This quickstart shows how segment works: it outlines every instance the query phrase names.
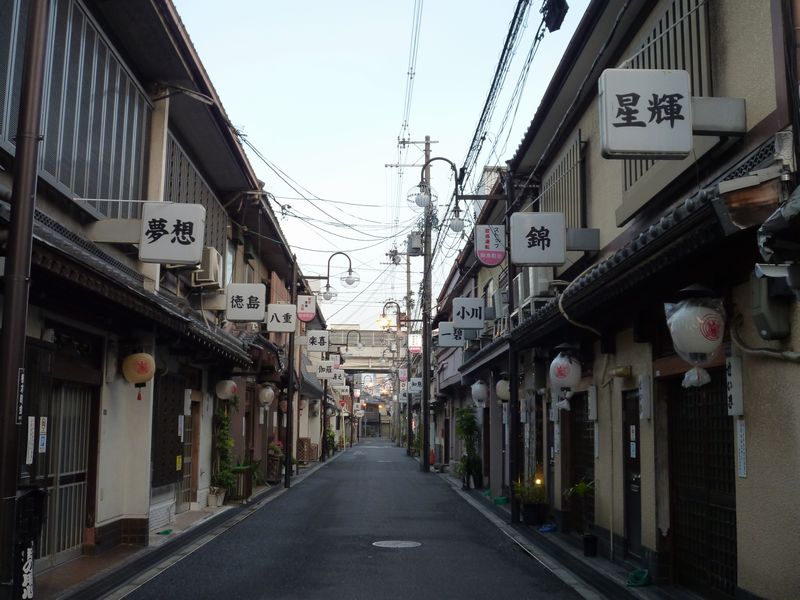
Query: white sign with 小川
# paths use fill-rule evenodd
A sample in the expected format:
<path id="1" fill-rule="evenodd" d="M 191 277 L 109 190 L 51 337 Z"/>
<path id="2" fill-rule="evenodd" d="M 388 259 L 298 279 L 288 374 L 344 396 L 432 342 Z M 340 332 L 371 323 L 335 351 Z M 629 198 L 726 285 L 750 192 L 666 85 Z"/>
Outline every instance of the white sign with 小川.
<path id="1" fill-rule="evenodd" d="M 464 329 L 482 329 L 484 325 L 484 300 L 481 298 L 453 298 L 453 304 L 452 323 L 455 328 Z"/>
<path id="2" fill-rule="evenodd" d="M 693 147 L 692 130 L 692 107 L 689 72 L 681 70 L 605 69 L 598 80 L 601 150 L 604 158 L 621 159 L 682 159 L 689 155 Z"/>
<path id="3" fill-rule="evenodd" d="M 197 264 L 201 262 L 204 238 L 205 218 L 205 208 L 198 204 L 159 202 L 145 202 L 142 206 L 142 223 L 139 247 L 139 260 L 143 262 L 169 264 Z"/>
<path id="4" fill-rule="evenodd" d="M 463 329 L 459 328 L 456 328 L 452 322 L 439 322 L 439 334 L 438 338 L 440 347 L 460 347 L 464 345 Z"/>
<path id="5" fill-rule="evenodd" d="M 266 307 L 266 286 L 262 284 L 232 284 L 226 286 L 226 303 L 225 318 L 229 321 L 260 322 L 264 320 Z"/>
<path id="6" fill-rule="evenodd" d="M 518 212 L 511 215 L 511 262 L 516 265 L 537 266 L 560 265 L 564 264 L 566 260 L 566 229 L 564 213 Z"/>
<path id="7" fill-rule="evenodd" d="M 267 330 L 271 332 L 285 332 L 294 333 L 296 330 L 296 322 L 297 318 L 296 309 L 296 305 L 283 303 L 279 304 L 269 304 L 267 308 Z"/>

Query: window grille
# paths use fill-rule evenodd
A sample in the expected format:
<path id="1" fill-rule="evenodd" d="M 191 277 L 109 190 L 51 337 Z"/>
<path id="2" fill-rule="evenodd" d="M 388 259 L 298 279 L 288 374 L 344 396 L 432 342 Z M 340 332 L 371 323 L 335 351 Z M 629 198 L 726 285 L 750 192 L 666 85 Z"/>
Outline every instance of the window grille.
<path id="1" fill-rule="evenodd" d="M 668 69 L 687 70 L 690 75 L 691 92 L 693 96 L 711 96 L 712 92 L 709 41 L 709 25 L 707 0 L 674 0 L 666 4 L 666 9 L 656 21 L 649 32 L 639 45 L 637 53 L 626 61 L 623 66 L 632 69 Z M 659 162 L 652 160 L 626 160 L 623 167 L 624 179 L 624 191 L 633 188 L 638 181 Z"/>
<path id="2" fill-rule="evenodd" d="M 42 123 L 44 141 L 40 155 L 40 167 L 43 177 L 70 196 L 83 198 L 133 200 L 142 199 L 144 191 L 144 166 L 151 108 L 148 99 L 126 67 L 116 55 L 80 3 L 73 0 L 56 0 L 51 3 L 50 26 L 48 31 Z M 17 126 L 28 3 L 23 0 L 6 0 L 0 4 L 0 147 L 13 154 Z M 140 205 L 136 203 L 87 202 L 82 205 L 97 216 L 134 218 L 140 215 Z"/>
<path id="3" fill-rule="evenodd" d="M 553 168 L 549 170 L 542 182 L 541 191 L 538 201 L 538 212 L 557 212 L 564 213 L 567 228 L 581 228 L 586 226 L 586 215 L 584 183 L 583 153 L 585 144 L 581 139 L 580 129 L 575 138 L 567 145 L 560 158 Z"/>

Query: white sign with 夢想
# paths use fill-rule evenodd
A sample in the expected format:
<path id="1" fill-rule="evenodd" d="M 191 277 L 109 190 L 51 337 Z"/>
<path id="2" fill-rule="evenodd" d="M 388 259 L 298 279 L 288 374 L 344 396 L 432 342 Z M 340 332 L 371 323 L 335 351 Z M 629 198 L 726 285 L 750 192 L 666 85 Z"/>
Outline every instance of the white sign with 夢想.
<path id="1" fill-rule="evenodd" d="M 332 379 L 333 375 L 334 368 L 333 361 L 319 361 L 316 365 L 314 371 L 318 379 L 322 380 L 327 379 Z"/>
<path id="2" fill-rule="evenodd" d="M 263 283 L 253 284 L 231 283 L 226 288 L 226 304 L 225 317 L 227 321 L 262 322 L 265 316 L 266 302 L 266 287 Z"/>
<path id="3" fill-rule="evenodd" d="M 516 265 L 537 266 L 560 265 L 564 264 L 566 260 L 566 229 L 564 213 L 518 212 L 511 215 L 511 262 Z"/>
<path id="4" fill-rule="evenodd" d="M 463 329 L 459 328 L 456 328 L 452 322 L 439 322 L 439 334 L 438 338 L 440 347 L 460 347 L 464 345 Z"/>
<path id="5" fill-rule="evenodd" d="M 408 334 L 408 349 L 409 353 L 414 354 L 420 353 L 422 350 L 422 334 Z"/>
<path id="6" fill-rule="evenodd" d="M 306 341 L 307 351 L 312 352 L 327 352 L 329 347 L 328 330 L 306 330 Z"/>
<path id="7" fill-rule="evenodd" d="M 422 393 L 423 389 L 423 378 L 419 377 L 410 378 L 409 392 L 413 394 L 418 394 Z"/>
<path id="8" fill-rule="evenodd" d="M 693 146 L 692 137 L 692 108 L 689 73 L 682 70 L 605 69 L 599 80 L 599 102 L 601 149 L 604 158 L 621 159 L 684 159 L 691 151 Z"/>
<path id="9" fill-rule="evenodd" d="M 455 328 L 464 329 L 482 329 L 484 325 L 484 300 L 480 298 L 453 298 L 453 305 L 452 323 Z"/>
<path id="10" fill-rule="evenodd" d="M 267 308 L 267 330 L 271 332 L 284 332 L 295 333 L 297 324 L 296 304 L 269 304 Z"/>
<path id="11" fill-rule="evenodd" d="M 316 314 L 316 297 L 312 295 L 298 295 L 297 300 L 297 315 L 300 321 L 305 322 L 309 322 L 313 320 Z"/>
<path id="12" fill-rule="evenodd" d="M 205 208 L 198 204 L 159 202 L 144 202 L 142 206 L 142 224 L 139 248 L 139 260 L 143 262 L 170 264 L 197 264 L 201 262 L 203 248 L 205 221 Z"/>

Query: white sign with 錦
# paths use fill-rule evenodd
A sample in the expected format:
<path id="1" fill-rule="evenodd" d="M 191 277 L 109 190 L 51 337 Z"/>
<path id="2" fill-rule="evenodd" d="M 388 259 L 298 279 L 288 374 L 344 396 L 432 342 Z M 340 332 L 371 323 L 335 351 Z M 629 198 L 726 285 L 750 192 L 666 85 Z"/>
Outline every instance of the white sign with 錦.
<path id="1" fill-rule="evenodd" d="M 306 340 L 307 351 L 320 352 L 327 352 L 329 347 L 328 330 L 307 330 L 306 333 L 307 342 Z"/>
<path id="2" fill-rule="evenodd" d="M 271 332 L 285 332 L 294 333 L 296 330 L 296 305 L 292 304 L 269 304 L 267 310 L 267 330 Z"/>
<path id="3" fill-rule="evenodd" d="M 143 262 L 170 264 L 197 264 L 201 261 L 203 248 L 205 221 L 205 208 L 199 204 L 159 202 L 144 202 L 142 206 L 142 224 L 139 248 L 139 260 Z"/>
<path id="4" fill-rule="evenodd" d="M 456 328 L 452 322 L 439 322 L 439 334 L 438 338 L 440 347 L 460 347 L 464 345 L 463 329 L 459 328 Z"/>
<path id="5" fill-rule="evenodd" d="M 266 287 L 263 283 L 255 284 L 230 283 L 226 288 L 226 306 L 225 317 L 227 321 L 262 322 L 265 316 L 266 302 Z"/>
<path id="6" fill-rule="evenodd" d="M 511 262 L 516 265 L 541 266 L 565 264 L 566 259 L 566 229 L 564 213 L 518 212 L 511 215 Z"/>
<path id="7" fill-rule="evenodd" d="M 453 310 L 452 323 L 455 328 L 464 329 L 482 329 L 484 325 L 484 300 L 480 298 L 453 298 Z"/>
<path id="8" fill-rule="evenodd" d="M 692 151 L 692 108 L 689 73 L 681 70 L 605 69 L 599 80 L 599 102 L 601 149 L 604 158 L 623 159 L 683 159 Z"/>

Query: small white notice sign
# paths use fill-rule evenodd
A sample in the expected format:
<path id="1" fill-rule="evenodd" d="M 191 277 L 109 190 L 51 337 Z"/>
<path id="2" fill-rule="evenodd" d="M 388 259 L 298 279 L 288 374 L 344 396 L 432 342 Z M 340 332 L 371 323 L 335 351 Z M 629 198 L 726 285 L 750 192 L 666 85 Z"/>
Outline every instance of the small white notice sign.
<path id="1" fill-rule="evenodd" d="M 737 473 L 739 478 L 747 478 L 746 443 L 746 427 L 744 418 L 735 419 L 736 427 L 737 459 Z"/>

